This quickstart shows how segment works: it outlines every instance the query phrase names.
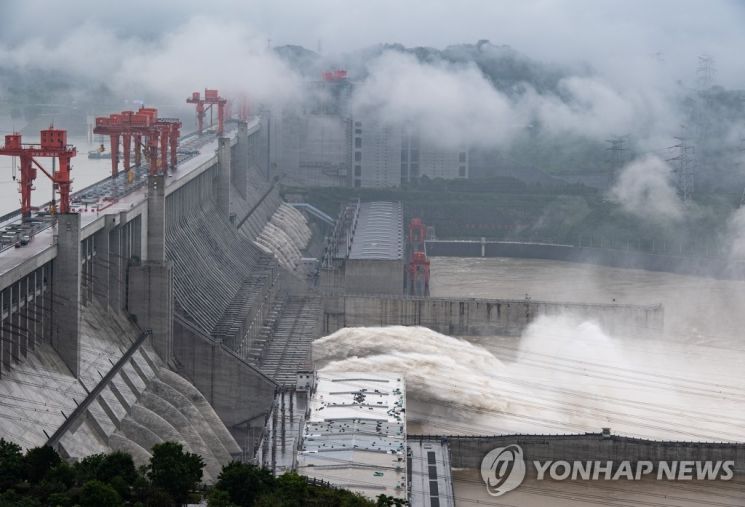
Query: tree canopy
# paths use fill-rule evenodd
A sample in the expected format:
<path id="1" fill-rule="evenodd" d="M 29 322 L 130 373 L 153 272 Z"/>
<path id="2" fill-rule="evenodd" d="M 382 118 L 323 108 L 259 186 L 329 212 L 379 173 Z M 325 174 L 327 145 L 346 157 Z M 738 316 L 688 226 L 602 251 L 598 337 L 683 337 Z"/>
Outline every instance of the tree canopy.
<path id="1" fill-rule="evenodd" d="M 232 462 L 224 466 L 215 485 L 208 489 L 202 483 L 204 463 L 199 455 L 185 451 L 180 443 L 166 442 L 153 446 L 149 463 L 137 469 L 129 453 L 119 452 L 91 455 L 71 464 L 63 460 L 55 450 L 47 446 L 30 449 L 25 452 L 15 443 L 0 439 L 0 504 L 4 507 L 97 507 L 101 506 L 166 507 L 197 502 L 206 499 L 210 507 L 366 507 L 402 505 L 400 501 L 382 495 L 376 503 L 350 491 L 311 482 L 293 472 L 276 477 L 267 470 L 251 464 Z"/>

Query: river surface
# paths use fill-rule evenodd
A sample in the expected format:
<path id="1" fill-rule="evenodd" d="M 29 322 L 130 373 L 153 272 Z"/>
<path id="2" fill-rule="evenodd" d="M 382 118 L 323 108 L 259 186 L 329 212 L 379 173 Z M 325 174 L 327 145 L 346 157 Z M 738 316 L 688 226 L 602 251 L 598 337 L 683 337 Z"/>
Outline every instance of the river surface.
<path id="1" fill-rule="evenodd" d="M 590 320 L 570 315 L 540 317 L 519 336 L 448 337 L 423 328 L 400 327 L 343 329 L 314 343 L 313 352 L 315 364 L 328 370 L 405 372 L 408 433 L 440 434 L 569 433 L 597 432 L 608 426 L 614 434 L 653 439 L 696 441 L 744 441 L 745 436 L 745 340 L 741 331 L 745 323 L 745 283 L 671 274 L 551 261 L 512 259 L 432 258 L 431 291 L 433 296 L 492 298 L 531 298 L 537 300 L 665 305 L 665 328 L 656 336 L 613 336 Z M 741 483 L 690 483 L 684 486 L 647 480 L 640 483 L 528 483 L 526 487 L 499 498 L 489 497 L 476 471 L 460 471 L 455 474 L 455 496 L 457 505 L 679 505 L 745 505 L 745 486 Z"/>
<path id="2" fill-rule="evenodd" d="M 646 305 L 663 304 L 665 313 L 665 329 L 664 338 L 680 342 L 719 346 L 745 350 L 745 335 L 741 334 L 745 321 L 745 282 L 724 280 L 650 271 L 606 267 L 586 264 L 530 259 L 495 258 L 462 258 L 434 257 L 431 266 L 431 295 L 436 296 L 487 298 L 526 298 L 550 301 L 637 304 Z"/>

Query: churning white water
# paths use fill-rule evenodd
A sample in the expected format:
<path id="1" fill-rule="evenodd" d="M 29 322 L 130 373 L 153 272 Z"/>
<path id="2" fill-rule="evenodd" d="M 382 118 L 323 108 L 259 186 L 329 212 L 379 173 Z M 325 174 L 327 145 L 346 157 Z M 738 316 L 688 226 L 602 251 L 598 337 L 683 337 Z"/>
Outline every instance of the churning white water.
<path id="1" fill-rule="evenodd" d="M 740 410 L 745 399 L 745 389 L 738 374 L 738 359 L 722 351 L 714 358 L 711 350 L 681 350 L 679 345 L 656 342 L 627 341 L 611 338 L 595 324 L 566 316 L 538 318 L 519 339 L 506 337 L 480 337 L 481 345 L 416 327 L 347 328 L 313 342 L 313 357 L 317 368 L 333 371 L 399 371 L 406 376 L 409 432 L 443 434 L 550 433 L 597 432 L 603 427 L 611 427 L 615 433 L 641 437 L 694 440 L 740 440 L 745 423 L 745 414 Z"/>
<path id="2" fill-rule="evenodd" d="M 265 251 L 274 255 L 282 266 L 289 270 L 296 269 L 302 257 L 301 251 L 308 246 L 311 236 L 311 231 L 304 216 L 292 207 L 283 202 L 271 218 L 255 241 L 257 245 Z"/>
<path id="3" fill-rule="evenodd" d="M 504 371 L 504 365 L 493 355 L 483 348 L 460 339 L 439 334 L 426 328 L 393 326 L 381 328 L 345 328 L 313 342 L 313 358 L 316 366 L 331 371 L 379 371 L 406 372 L 407 397 L 417 399 L 432 398 L 441 403 L 457 400 L 460 405 L 478 410 L 505 410 L 508 404 L 494 392 L 493 375 Z"/>

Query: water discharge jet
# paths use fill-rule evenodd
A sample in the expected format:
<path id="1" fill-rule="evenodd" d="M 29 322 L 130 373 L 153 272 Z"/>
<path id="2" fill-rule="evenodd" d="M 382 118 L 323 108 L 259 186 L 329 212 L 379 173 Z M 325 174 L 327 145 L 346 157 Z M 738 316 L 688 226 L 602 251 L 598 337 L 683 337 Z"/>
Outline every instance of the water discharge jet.
<path id="1" fill-rule="evenodd" d="M 583 433 L 609 426 L 619 433 L 639 437 L 738 441 L 736 426 L 745 423 L 742 417 L 734 416 L 737 405 L 745 401 L 745 391 L 732 382 L 732 377 L 695 377 L 684 367 L 692 361 L 686 356 L 675 357 L 677 351 L 657 342 L 611 337 L 594 323 L 565 315 L 541 317 L 528 327 L 520 339 L 505 337 L 477 337 L 480 345 L 419 327 L 347 328 L 313 342 L 314 365 L 322 371 L 391 371 L 405 373 L 408 389 L 410 432 L 455 434 L 540 433 Z"/>

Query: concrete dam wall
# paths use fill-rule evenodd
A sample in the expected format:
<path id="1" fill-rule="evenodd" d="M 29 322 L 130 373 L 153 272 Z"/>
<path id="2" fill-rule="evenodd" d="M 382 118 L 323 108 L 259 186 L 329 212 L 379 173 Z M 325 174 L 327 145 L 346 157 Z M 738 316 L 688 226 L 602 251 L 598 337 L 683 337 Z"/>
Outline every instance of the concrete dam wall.
<path id="1" fill-rule="evenodd" d="M 138 187 L 102 212 L 60 215 L 56 226 L 38 235 L 26 249 L 5 251 L 0 261 L 1 345 L 0 354 L 0 417 L 3 421 L 1 436 L 28 448 L 49 443 L 70 458 L 116 449 L 130 451 L 138 464 L 146 461 L 153 444 L 167 440 L 178 440 L 205 459 L 207 481 L 215 479 L 221 466 L 251 448 L 250 433 L 262 427 L 279 381 L 294 382 L 294 368 L 306 359 L 287 356 L 288 344 L 309 342 L 320 319 L 320 305 L 302 299 L 289 301 L 281 286 L 290 274 L 277 262 L 284 245 L 269 254 L 253 243 L 269 223 L 284 233 L 295 257 L 307 239 L 304 218 L 283 207 L 276 188 L 268 182 L 261 162 L 258 121 L 222 139 L 203 138 L 199 154 L 190 157 L 175 171 L 147 178 L 147 187 Z M 275 334 L 281 337 L 276 347 L 272 340 Z"/>
<path id="2" fill-rule="evenodd" d="M 530 300 L 426 298 L 422 297 L 344 295 L 326 297 L 323 316 L 324 333 L 329 334 L 343 327 L 384 326 L 397 325 L 426 327 L 443 334 L 464 336 L 487 335 L 519 335 L 537 316 L 567 314 L 593 319 L 610 332 L 662 330 L 664 315 L 662 306 L 653 306 L 548 302 Z"/>
<path id="3" fill-rule="evenodd" d="M 236 187 L 234 178 L 230 181 L 230 214 L 219 201 L 219 192 L 208 192 L 192 206 L 186 207 L 168 227 L 165 251 L 173 273 L 174 311 L 173 338 L 173 363 L 176 370 L 190 380 L 206 398 L 245 449 L 253 448 L 257 427 L 262 427 L 279 383 L 295 383 L 294 370 L 303 359 L 288 342 L 308 343 L 318 334 L 317 326 L 297 324 L 320 321 L 320 308 L 303 301 L 287 303 L 286 287 L 292 282 L 292 275 L 310 238 L 310 232 L 305 218 L 297 211 L 281 202 L 276 187 L 264 181 L 256 167 L 249 166 L 246 186 Z M 231 162 L 231 175 L 240 168 Z M 213 178 L 204 185 L 215 185 Z M 297 355 L 290 358 L 288 350 Z M 239 142 L 234 149 L 242 149 Z"/>
<path id="4" fill-rule="evenodd" d="M 168 440 L 183 442 L 186 448 L 201 455 L 206 463 L 206 480 L 214 481 L 222 466 L 241 453 L 241 449 L 201 394 L 182 377 L 170 371 L 146 340 L 135 340 L 142 332 L 121 313 L 92 302 L 82 309 L 81 372 L 76 380 L 48 344 L 41 344 L 30 353 L 25 362 L 14 368 L 0 384 L 0 396 L 10 403 L 0 404 L 0 416 L 3 420 L 3 437 L 14 441 L 27 448 L 49 444 L 55 446 L 62 455 L 69 458 L 81 458 L 90 454 L 120 450 L 130 452 L 138 465 L 146 463 L 153 445 Z"/>

